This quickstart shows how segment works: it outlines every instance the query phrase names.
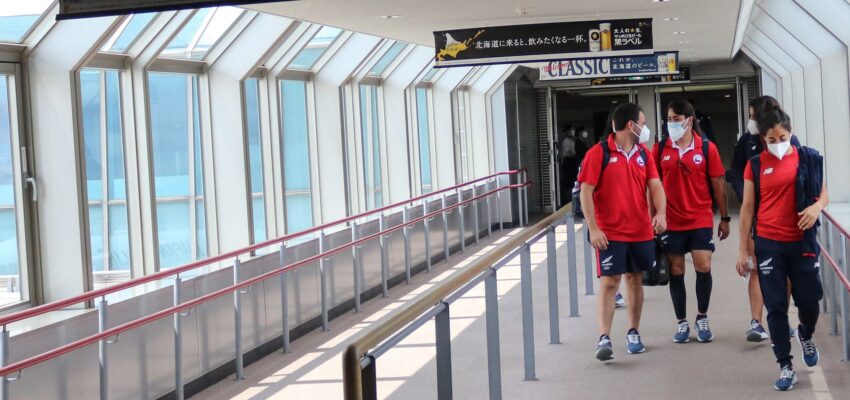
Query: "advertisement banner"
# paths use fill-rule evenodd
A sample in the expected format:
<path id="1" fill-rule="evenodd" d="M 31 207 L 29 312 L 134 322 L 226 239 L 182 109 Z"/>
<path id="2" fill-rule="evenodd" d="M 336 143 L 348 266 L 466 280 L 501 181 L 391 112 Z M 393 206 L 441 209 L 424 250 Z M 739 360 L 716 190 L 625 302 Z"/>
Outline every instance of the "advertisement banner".
<path id="1" fill-rule="evenodd" d="M 291 0 L 59 0 L 60 9 L 56 20 L 116 15 L 145 12 L 163 11 L 220 6 L 231 6 L 258 3 L 266 3 Z"/>
<path id="2" fill-rule="evenodd" d="M 597 21 L 587 21 L 488 27 L 434 32 L 435 44 L 435 59 L 437 67 L 504 63 L 541 62 L 562 58 L 574 58 L 607 55 L 627 55 L 651 53 L 653 48 L 652 29 L 652 18 Z"/>
<path id="3" fill-rule="evenodd" d="M 645 75 L 666 75 L 678 73 L 678 52 L 671 52 L 659 52 L 649 55 L 607 57 L 583 58 L 553 61 L 540 66 L 539 69 L 541 81 L 591 78 L 630 75 L 634 76 Z"/>
<path id="4" fill-rule="evenodd" d="M 690 81 L 690 71 L 688 67 L 680 67 L 678 73 L 671 75 L 651 75 L 629 76 L 617 76 L 591 79 L 591 86 L 629 86 L 652 85 L 660 85 L 686 83 Z"/>

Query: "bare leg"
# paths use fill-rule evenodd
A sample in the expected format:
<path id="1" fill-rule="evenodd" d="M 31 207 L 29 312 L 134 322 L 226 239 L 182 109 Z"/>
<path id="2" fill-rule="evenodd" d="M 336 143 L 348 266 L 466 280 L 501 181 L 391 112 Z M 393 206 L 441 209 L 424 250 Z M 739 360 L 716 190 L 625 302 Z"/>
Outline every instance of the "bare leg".
<path id="1" fill-rule="evenodd" d="M 760 287 L 757 269 L 750 272 L 748 288 L 750 305 L 752 318 L 760 323 L 762 322 L 763 315 L 764 303 Z M 751 237 L 748 241 L 748 252 L 755 262 L 754 247 L 754 242 Z"/>
<path id="2" fill-rule="evenodd" d="M 626 276 L 627 294 L 629 303 L 628 311 L 630 323 L 630 328 L 638 330 L 640 324 L 642 309 L 644 298 L 642 279 L 642 273 L 627 273 Z"/>
<path id="3" fill-rule="evenodd" d="M 600 292 L 597 298 L 597 311 L 599 330 L 600 335 L 610 335 L 612 322 L 615 310 L 615 296 L 619 288 L 621 275 L 615 276 L 602 276 L 600 279 Z M 635 307 L 629 306 L 630 310 Z"/>

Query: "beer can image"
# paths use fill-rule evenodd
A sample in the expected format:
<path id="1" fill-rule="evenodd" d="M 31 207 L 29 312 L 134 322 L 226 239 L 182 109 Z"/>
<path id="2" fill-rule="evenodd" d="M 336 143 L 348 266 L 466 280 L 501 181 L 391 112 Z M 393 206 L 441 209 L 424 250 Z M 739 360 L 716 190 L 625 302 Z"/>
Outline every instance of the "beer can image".
<path id="1" fill-rule="evenodd" d="M 589 48 L 591 52 L 597 52 L 601 50 L 601 35 L 600 30 L 596 29 L 590 29 L 589 32 Z"/>
<path id="2" fill-rule="evenodd" d="M 666 54 L 658 54 L 657 57 L 657 68 L 658 72 L 668 72 L 667 67 L 668 69 L 668 59 Z"/>
<path id="3" fill-rule="evenodd" d="M 674 53 L 668 53 L 667 55 L 668 67 L 668 72 L 673 72 L 677 71 L 677 63 L 676 54 Z"/>
<path id="4" fill-rule="evenodd" d="M 612 51 L 612 42 L 611 23 L 600 23 L 601 39 L 601 51 Z"/>

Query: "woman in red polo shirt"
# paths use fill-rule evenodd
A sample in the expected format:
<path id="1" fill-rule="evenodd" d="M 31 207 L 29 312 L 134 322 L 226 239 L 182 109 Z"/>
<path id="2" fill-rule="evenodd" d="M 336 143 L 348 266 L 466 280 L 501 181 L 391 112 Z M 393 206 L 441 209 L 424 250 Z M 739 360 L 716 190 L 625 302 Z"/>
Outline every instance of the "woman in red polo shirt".
<path id="1" fill-rule="evenodd" d="M 767 319 L 774 352 L 780 367 L 780 376 L 774 386 L 776 390 L 791 390 L 798 379 L 793 371 L 789 330 L 787 285 L 790 280 L 794 302 L 799 312 L 798 338 L 802 349 L 803 360 L 809 367 L 817 364 L 819 356 L 812 338 L 819 315 L 819 300 L 823 297 L 818 268 L 819 247 L 816 238 L 819 214 L 828 203 L 828 195 L 823 180 L 823 157 L 815 150 L 804 146 L 796 147 L 791 144 L 791 125 L 789 116 L 775 103 L 766 107 L 756 120 L 759 133 L 765 141 L 767 149 L 751 159 L 744 171 L 744 195 L 741 213 L 739 257 L 736 271 L 744 277 L 751 268 L 747 250 L 748 235 L 753 232 L 758 275 L 762 294 L 768 313 Z"/>

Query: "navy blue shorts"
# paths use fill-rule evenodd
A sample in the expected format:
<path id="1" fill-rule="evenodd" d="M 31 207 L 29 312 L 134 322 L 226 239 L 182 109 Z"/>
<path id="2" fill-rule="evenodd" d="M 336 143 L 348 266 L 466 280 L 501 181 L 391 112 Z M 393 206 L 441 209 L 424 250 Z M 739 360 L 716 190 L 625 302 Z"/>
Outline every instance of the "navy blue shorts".
<path id="1" fill-rule="evenodd" d="M 622 275 L 626 273 L 638 273 L 651 270 L 655 263 L 655 240 L 648 240 L 650 241 L 636 242 L 609 241 L 608 247 L 605 251 L 597 250 L 597 276 L 615 276 Z"/>
<path id="2" fill-rule="evenodd" d="M 700 228 L 698 229 L 683 231 L 667 231 L 660 236 L 665 252 L 672 254 L 681 255 L 697 250 L 704 250 L 714 252 L 715 248 L 713 236 L 713 228 Z"/>

